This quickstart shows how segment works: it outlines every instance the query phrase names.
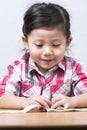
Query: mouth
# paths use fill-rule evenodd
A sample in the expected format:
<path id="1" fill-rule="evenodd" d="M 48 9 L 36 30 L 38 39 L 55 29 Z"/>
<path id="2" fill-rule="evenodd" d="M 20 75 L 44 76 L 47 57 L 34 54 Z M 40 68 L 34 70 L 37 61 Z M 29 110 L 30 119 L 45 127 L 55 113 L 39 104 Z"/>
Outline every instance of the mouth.
<path id="1" fill-rule="evenodd" d="M 53 61 L 53 59 L 41 59 L 42 61 L 49 62 Z"/>

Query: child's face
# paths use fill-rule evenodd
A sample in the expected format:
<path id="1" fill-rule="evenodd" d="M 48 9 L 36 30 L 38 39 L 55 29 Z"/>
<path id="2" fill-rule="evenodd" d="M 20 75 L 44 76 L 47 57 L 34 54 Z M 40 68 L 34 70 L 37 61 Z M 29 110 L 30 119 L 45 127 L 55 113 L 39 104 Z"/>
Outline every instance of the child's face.
<path id="1" fill-rule="evenodd" d="M 44 74 L 50 69 L 54 67 L 58 63 L 59 63 L 62 58 L 63 58 L 64 54 L 68 47 L 71 41 L 71 38 L 67 39 L 66 38 L 63 33 L 62 31 L 58 31 L 58 29 L 47 30 L 45 29 L 34 29 L 28 37 L 27 39 L 24 37 L 23 36 L 23 41 L 26 48 L 27 49 L 29 50 L 30 55 L 34 61 L 37 65 L 40 71 Z"/>

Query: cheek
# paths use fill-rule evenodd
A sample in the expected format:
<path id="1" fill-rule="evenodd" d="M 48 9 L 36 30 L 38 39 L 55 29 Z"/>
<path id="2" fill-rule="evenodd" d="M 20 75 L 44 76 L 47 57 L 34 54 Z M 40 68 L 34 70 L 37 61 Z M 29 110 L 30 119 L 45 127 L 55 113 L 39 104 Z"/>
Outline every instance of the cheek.
<path id="1" fill-rule="evenodd" d="M 33 59 L 37 59 L 38 56 L 39 58 L 40 53 L 39 55 L 39 51 L 35 50 L 37 49 L 31 48 L 29 51 L 30 55 L 32 58 Z"/>
<path id="2" fill-rule="evenodd" d="M 60 50 L 56 50 L 54 51 L 55 55 L 63 55 L 65 52 L 65 50 L 64 50 L 58 49 Z"/>
<path id="3" fill-rule="evenodd" d="M 65 49 L 59 49 L 55 51 L 55 55 L 56 59 L 60 59 L 63 58 L 63 57 L 65 53 Z"/>

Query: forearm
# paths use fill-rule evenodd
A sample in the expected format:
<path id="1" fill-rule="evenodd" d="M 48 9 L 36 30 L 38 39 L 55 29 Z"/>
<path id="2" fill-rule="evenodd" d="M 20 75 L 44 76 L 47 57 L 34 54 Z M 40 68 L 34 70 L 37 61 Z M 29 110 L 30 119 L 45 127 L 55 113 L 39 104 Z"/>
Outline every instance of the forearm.
<path id="1" fill-rule="evenodd" d="M 87 107 L 87 93 L 83 93 L 85 94 L 82 94 L 78 96 L 69 97 L 62 94 L 59 94 L 52 98 L 52 101 L 51 108 L 55 109 L 56 108 L 62 106 L 65 108 L 63 109 L 72 108 L 76 108 Z"/>
<path id="2" fill-rule="evenodd" d="M 12 109 L 22 109 L 27 106 L 28 106 L 28 104 L 26 100 L 28 100 L 24 97 L 18 97 L 13 95 L 7 94 L 6 94 L 0 97 L 0 108 L 2 108 L 9 109 L 7 108 Z"/>
<path id="3" fill-rule="evenodd" d="M 87 93 L 85 93 L 78 96 L 73 97 L 76 99 L 74 99 L 75 101 L 75 107 L 87 107 Z"/>

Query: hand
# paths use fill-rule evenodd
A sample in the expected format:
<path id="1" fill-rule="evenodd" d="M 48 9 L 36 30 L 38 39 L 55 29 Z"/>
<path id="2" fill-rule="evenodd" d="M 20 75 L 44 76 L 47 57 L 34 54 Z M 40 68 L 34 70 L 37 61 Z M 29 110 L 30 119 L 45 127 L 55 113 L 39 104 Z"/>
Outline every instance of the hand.
<path id="1" fill-rule="evenodd" d="M 29 105 L 33 104 L 37 104 L 44 107 L 45 108 L 49 108 L 51 105 L 51 103 L 49 99 L 41 95 L 35 95 L 37 96 L 33 96 L 29 98 L 27 98 L 27 100 Z"/>
<path id="2" fill-rule="evenodd" d="M 66 109 L 75 107 L 75 101 L 76 97 L 69 97 L 62 94 L 58 94 L 58 95 L 52 98 L 52 103 L 51 108 L 56 109 L 58 107 L 63 106 L 65 110 Z"/>

